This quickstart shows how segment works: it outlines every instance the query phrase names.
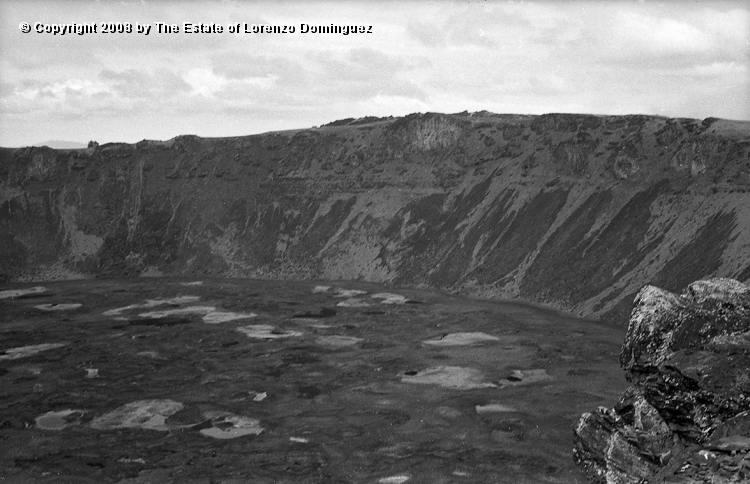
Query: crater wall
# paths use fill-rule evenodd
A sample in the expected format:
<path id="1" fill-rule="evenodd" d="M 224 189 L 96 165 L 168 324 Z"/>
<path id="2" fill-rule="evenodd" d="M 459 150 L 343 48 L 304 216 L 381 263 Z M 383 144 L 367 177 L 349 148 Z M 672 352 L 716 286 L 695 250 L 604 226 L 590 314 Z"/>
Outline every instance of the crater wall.
<path id="1" fill-rule="evenodd" d="M 96 146 L 85 150 L 54 150 L 44 147 L 0 150 L 0 277 L 7 282 L 74 278 L 188 275 L 267 278 L 310 278 L 355 279 L 443 289 L 487 298 L 522 298 L 592 317 L 624 321 L 637 291 L 646 283 L 674 291 L 704 277 L 729 277 L 750 283 L 750 123 L 716 119 L 696 120 L 643 116 L 541 115 L 500 115 L 482 112 L 453 114 L 415 114 L 400 118 L 370 118 L 340 121 L 316 128 L 240 137 L 207 139 L 187 135 L 168 140 Z"/>

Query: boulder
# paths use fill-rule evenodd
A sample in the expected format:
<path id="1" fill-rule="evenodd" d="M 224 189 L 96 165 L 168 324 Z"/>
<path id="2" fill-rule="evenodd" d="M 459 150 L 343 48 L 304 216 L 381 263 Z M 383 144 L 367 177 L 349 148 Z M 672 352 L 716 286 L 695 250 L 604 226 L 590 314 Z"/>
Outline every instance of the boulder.
<path id="1" fill-rule="evenodd" d="M 574 458 L 592 483 L 633 484 L 670 482 L 693 483 L 729 483 L 750 482 L 750 288 L 735 280 L 718 278 L 693 282 L 680 296 L 652 286 L 645 286 L 636 297 L 620 359 L 622 367 L 631 386 L 612 409 L 602 407 L 582 415 L 574 431 Z"/>

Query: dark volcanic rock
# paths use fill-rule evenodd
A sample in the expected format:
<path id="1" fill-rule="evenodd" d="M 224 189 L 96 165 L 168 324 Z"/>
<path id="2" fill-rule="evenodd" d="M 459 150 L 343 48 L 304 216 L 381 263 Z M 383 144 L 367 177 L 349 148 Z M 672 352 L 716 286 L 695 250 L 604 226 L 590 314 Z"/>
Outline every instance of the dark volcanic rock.
<path id="1" fill-rule="evenodd" d="M 693 282 L 681 296 L 650 286 L 644 287 L 637 296 L 621 355 L 621 364 L 631 385 L 613 409 L 601 408 L 581 417 L 575 431 L 574 459 L 586 472 L 592 482 L 614 484 L 651 482 L 720 483 L 747 482 L 750 477 L 750 335 L 750 287 L 731 279 L 712 279 Z"/>
<path id="2" fill-rule="evenodd" d="M 55 150 L 45 147 L 0 150 L 0 281 L 16 282 L 74 278 L 152 276 L 216 276 L 276 279 L 346 279 L 431 287 L 489 298 L 521 298 L 596 317 L 618 320 L 628 313 L 634 294 L 647 282 L 674 291 L 701 277 L 731 277 L 750 282 L 750 162 L 750 123 L 713 119 L 704 121 L 646 116 L 596 116 L 575 114 L 505 115 L 481 112 L 454 114 L 423 113 L 399 118 L 350 119 L 317 128 L 230 138 L 205 139 L 192 135 L 133 144 L 110 143 L 81 150 Z"/>

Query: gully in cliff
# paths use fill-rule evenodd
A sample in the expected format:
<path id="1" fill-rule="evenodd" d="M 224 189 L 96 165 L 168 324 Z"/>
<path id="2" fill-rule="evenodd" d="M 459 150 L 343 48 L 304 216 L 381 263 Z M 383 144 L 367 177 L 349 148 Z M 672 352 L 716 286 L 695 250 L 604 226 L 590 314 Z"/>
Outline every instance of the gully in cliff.
<path id="1" fill-rule="evenodd" d="M 737 483 L 750 481 L 750 296 L 750 287 L 731 279 L 711 279 L 694 282 L 679 296 L 652 286 L 645 286 L 636 298 L 621 356 L 621 364 L 632 386 L 626 390 L 614 409 L 600 408 L 581 417 L 575 430 L 574 458 L 592 482 L 609 484 L 678 482 L 685 483 Z"/>

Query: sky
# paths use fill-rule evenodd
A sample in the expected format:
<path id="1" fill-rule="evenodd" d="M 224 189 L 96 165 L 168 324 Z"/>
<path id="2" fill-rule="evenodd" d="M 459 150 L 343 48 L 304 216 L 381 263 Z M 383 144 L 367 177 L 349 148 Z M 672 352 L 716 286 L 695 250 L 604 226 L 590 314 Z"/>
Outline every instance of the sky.
<path id="1" fill-rule="evenodd" d="M 605 114 L 642 114 L 695 118 L 716 117 L 750 121 L 750 3 L 743 1 L 564 1 L 346 1 L 102 1 L 0 0 L 0 147 L 24 146 L 47 140 L 133 142 L 145 139 L 165 140 L 181 134 L 220 137 L 317 126 L 342 118 L 400 116 L 417 112 L 476 112 L 539 114 L 554 112 Z M 303 33 L 303 26 L 363 26 L 372 33 Z M 97 24 L 97 33 L 53 35 L 55 24 Z M 251 33 L 257 25 L 291 26 L 295 33 Z M 222 26 L 223 32 L 186 32 L 184 23 Z M 132 32 L 103 32 L 102 23 L 130 24 Z M 180 32 L 158 32 L 158 23 L 179 26 Z M 22 32 L 21 23 L 28 22 L 31 32 Z M 227 27 L 239 25 L 239 32 L 231 33 Z"/>

